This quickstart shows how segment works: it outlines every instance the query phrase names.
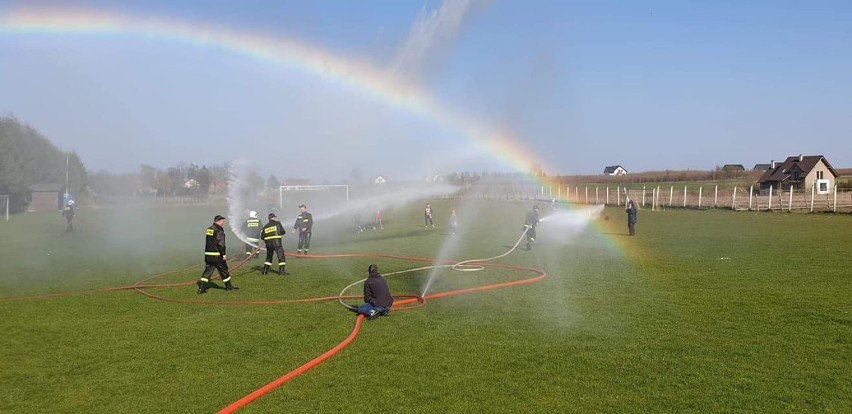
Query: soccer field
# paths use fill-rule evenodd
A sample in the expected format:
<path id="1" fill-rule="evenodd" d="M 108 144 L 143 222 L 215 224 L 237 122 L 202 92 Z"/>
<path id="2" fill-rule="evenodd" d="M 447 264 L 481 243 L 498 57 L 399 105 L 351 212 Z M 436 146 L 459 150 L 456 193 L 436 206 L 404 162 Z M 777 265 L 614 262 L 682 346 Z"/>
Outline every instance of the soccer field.
<path id="1" fill-rule="evenodd" d="M 621 208 L 609 208 L 585 227 L 544 219 L 533 251 L 517 250 L 493 262 L 542 270 L 548 277 L 533 283 L 428 300 L 423 306 L 365 322 L 354 342 L 329 360 L 248 405 L 243 412 L 459 412 L 768 412 L 791 411 L 845 412 L 852 404 L 852 216 L 681 210 L 640 211 L 636 237 L 627 237 L 626 215 Z M 336 346 L 352 332 L 356 317 L 335 300 L 295 303 L 291 300 L 338 296 L 344 287 L 365 277 L 370 262 L 389 273 L 425 266 L 423 262 L 387 257 L 287 258 L 288 276 L 260 276 L 261 258 L 233 271 L 236 293 L 217 289 L 197 296 L 194 284 L 201 272 L 204 230 L 224 207 L 81 209 L 71 234 L 58 214 L 31 213 L 0 224 L 0 332 L 0 412 L 216 412 Z M 384 230 L 355 231 L 348 217 L 315 224 L 311 255 L 374 254 L 454 260 L 494 257 L 509 251 L 521 235 L 524 216 L 533 203 L 476 200 L 434 200 L 436 229 L 423 227 L 424 202 L 384 211 Z M 401 295 L 431 294 L 534 277 L 535 273 L 501 267 L 486 267 L 483 271 L 424 270 L 387 276 L 392 292 Z M 459 214 L 460 231 L 451 237 L 446 226 L 451 208 Z M 170 285 L 138 290 L 107 290 L 136 283 Z M 241 243 L 228 231 L 229 256 L 237 257 Z M 289 230 L 284 245 L 288 253 L 296 249 L 289 222 L 282 220 Z M 360 283 L 346 294 L 360 294 Z M 542 216 L 555 213 L 543 204 Z"/>

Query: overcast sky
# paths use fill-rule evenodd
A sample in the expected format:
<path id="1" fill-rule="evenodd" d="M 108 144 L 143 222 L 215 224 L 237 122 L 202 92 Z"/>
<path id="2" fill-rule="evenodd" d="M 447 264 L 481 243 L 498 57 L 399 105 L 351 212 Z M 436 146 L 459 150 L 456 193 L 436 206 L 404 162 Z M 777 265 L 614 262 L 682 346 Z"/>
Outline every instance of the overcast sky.
<path id="1" fill-rule="evenodd" d="M 19 30 L 3 18 L 35 8 L 44 13 L 84 15 L 95 11 L 142 21 L 164 20 L 306 44 L 344 61 L 366 62 L 373 70 L 423 89 L 445 111 L 510 134 L 552 174 L 601 174 L 605 166 L 619 164 L 631 171 L 678 169 L 708 170 L 728 162 L 750 166 L 800 154 L 823 154 L 835 168 L 852 167 L 852 2 L 846 1 L 475 1 L 184 1 L 67 1 L 0 1 L 0 113 L 13 115 L 36 128 L 61 149 L 77 151 L 90 171 L 130 172 L 142 164 L 165 168 L 180 162 L 213 165 L 247 157 L 265 174 L 335 181 L 354 175 L 414 176 L 451 171 L 507 171 L 531 161 L 493 152 L 465 132 L 434 117 L 316 73 L 223 48 L 130 33 L 83 33 L 64 30 Z"/>

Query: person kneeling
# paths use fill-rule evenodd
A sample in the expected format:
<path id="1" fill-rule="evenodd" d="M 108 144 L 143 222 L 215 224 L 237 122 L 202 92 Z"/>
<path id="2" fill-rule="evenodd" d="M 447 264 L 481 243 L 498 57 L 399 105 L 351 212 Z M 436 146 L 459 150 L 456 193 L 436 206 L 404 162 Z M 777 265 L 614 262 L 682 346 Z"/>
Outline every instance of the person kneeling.
<path id="1" fill-rule="evenodd" d="M 363 315 L 368 319 L 373 319 L 378 316 L 387 316 L 393 304 L 394 300 L 390 292 L 386 279 L 378 271 L 377 265 L 371 264 L 368 268 L 369 275 L 364 284 L 364 304 L 352 310 Z"/>

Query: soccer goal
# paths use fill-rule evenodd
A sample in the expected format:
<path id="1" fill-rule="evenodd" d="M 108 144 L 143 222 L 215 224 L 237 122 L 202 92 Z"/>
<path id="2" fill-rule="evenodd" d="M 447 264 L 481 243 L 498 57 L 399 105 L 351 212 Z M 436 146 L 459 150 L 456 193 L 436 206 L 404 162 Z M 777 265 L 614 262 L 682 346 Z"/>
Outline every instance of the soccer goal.
<path id="1" fill-rule="evenodd" d="M 8 195 L 0 195 L 0 213 L 4 213 L 5 219 L 7 221 L 9 221 L 9 214 L 10 196 Z"/>
<path id="2" fill-rule="evenodd" d="M 316 207 L 331 205 L 337 205 L 349 201 L 349 185 L 344 184 L 342 185 L 285 185 L 279 187 L 279 206 L 282 210 L 286 208 L 295 208 L 301 204 L 306 204 L 310 210 Z"/>

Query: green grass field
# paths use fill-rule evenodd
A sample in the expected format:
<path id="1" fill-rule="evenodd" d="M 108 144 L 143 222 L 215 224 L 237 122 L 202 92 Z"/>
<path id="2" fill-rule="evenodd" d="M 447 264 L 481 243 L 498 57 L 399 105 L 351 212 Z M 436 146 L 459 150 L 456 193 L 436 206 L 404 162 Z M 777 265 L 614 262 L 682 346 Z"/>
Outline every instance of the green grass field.
<path id="1" fill-rule="evenodd" d="M 367 322 L 353 344 L 323 364 L 249 405 L 243 412 L 416 412 L 539 412 L 849 412 L 852 399 L 852 216 L 750 213 L 722 211 L 640 211 L 636 238 L 627 237 L 624 211 L 609 207 L 594 224 L 574 236 L 546 220 L 539 228 L 539 239 L 534 251 L 516 251 L 498 262 L 544 269 L 549 277 L 538 283 L 432 300 L 423 307 Z M 270 301 L 338 295 L 343 287 L 364 277 L 368 263 L 376 262 L 384 273 L 422 266 L 412 261 L 367 258 L 288 259 L 289 277 L 263 277 L 249 266 L 233 272 L 237 293 L 216 289 L 198 296 L 193 285 L 145 290 L 165 298 L 202 303 L 172 303 L 152 299 L 132 290 L 88 293 L 33 299 L 21 297 L 128 285 L 162 273 L 152 283 L 193 282 L 199 275 L 204 230 L 225 206 L 110 210 L 81 209 L 74 233 L 66 233 L 59 213 L 18 215 L 0 225 L 0 390 L 0 412 L 215 412 L 332 348 L 351 332 L 356 317 L 334 301 L 302 304 L 222 305 L 218 301 Z M 506 251 L 517 241 L 529 203 L 436 201 L 436 229 L 423 228 L 421 203 L 385 212 L 385 231 L 354 232 L 345 221 L 316 224 L 311 253 L 374 253 L 459 259 L 492 257 Z M 530 277 L 529 273 L 488 268 L 481 272 L 438 271 L 429 293 Z M 388 277 L 394 293 L 421 293 L 429 271 Z M 457 209 L 464 232 L 450 237 L 445 230 L 449 209 Z M 240 249 L 236 238 L 228 233 L 231 257 Z M 286 251 L 295 251 L 295 241 L 288 235 Z"/>

